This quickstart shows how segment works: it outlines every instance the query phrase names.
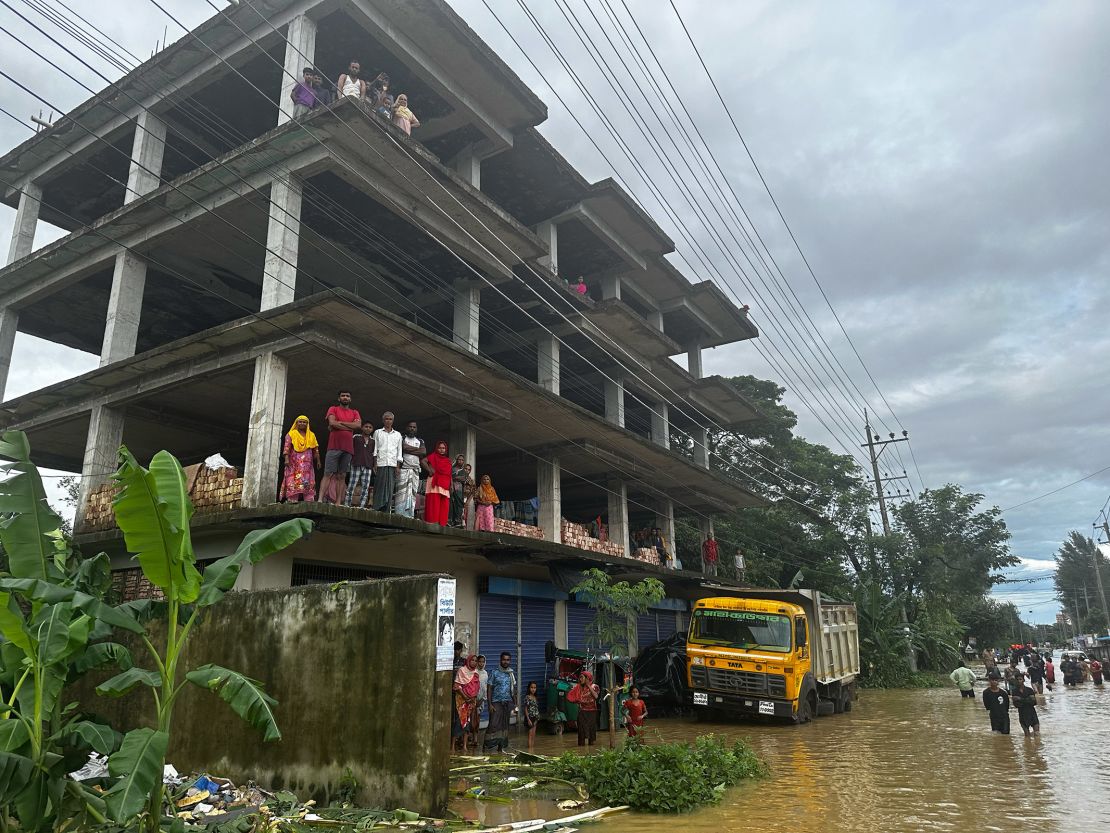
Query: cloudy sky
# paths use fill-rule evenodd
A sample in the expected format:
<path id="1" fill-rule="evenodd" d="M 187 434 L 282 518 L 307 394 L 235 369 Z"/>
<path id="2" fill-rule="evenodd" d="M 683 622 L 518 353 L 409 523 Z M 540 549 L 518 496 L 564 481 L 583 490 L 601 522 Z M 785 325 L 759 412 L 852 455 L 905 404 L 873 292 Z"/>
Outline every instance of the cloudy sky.
<path id="1" fill-rule="evenodd" d="M 1110 3 L 970 3 L 676 2 L 814 272 L 901 424 L 909 430 L 921 477 L 906 452 L 891 470 L 907 469 L 913 489 L 956 481 L 1005 509 L 1110 466 L 1110 169 L 1105 148 L 1110 147 Z M 652 61 L 619 0 L 566 0 L 577 25 L 571 28 L 555 2 L 526 1 L 596 103 L 581 93 L 515 0 L 476 0 L 451 0 L 460 13 L 550 106 L 550 120 L 540 128 L 589 178 L 619 177 L 679 244 L 678 262 L 693 279 L 714 278 L 746 304 L 765 336 L 758 343 L 717 349 L 706 356 L 708 373 L 753 373 L 785 383 L 805 435 L 839 449 L 862 441 L 860 390 L 891 431 L 901 429 L 878 397 L 785 232 L 668 3 L 626 0 L 663 67 L 645 89 L 653 108 L 644 103 L 605 38 L 623 44 L 608 15 L 611 9 L 648 62 Z M 1056 611 L 1046 576 L 1054 550 L 1070 529 L 1087 531 L 1110 492 L 1110 469 L 1062 492 L 1006 512 L 1024 577 L 1043 578 L 1006 590 L 1032 621 L 1048 621 Z M 711 177 L 687 172 L 669 139 L 651 109 L 687 118 L 662 75 L 669 77 L 790 284 L 748 264 L 716 212 L 737 208 L 717 200 Z M 150 2 L 103 0 L 82 12 L 136 53 L 147 57 L 167 28 L 171 42 L 181 31 Z M 9 397 L 95 366 L 95 359 L 20 335 L 8 389 Z M 2 68 L 63 109 L 83 101 L 85 91 L 0 33 Z M 96 88 L 103 83 L 0 8 L 2 26 L 29 39 L 39 53 Z M 622 152 L 598 110 L 607 115 L 689 234 L 679 230 Z M 622 102 L 639 114 L 696 199 L 692 201 L 675 185 Z M 43 106 L 4 81 L 0 105 L 23 120 Z M 164 3 L 182 21 L 195 26 L 213 10 L 198 0 Z M 0 144 L 9 147 L 27 137 L 27 128 L 0 114 Z M 599 70 L 578 37 L 582 33 L 612 65 Z M 702 220 L 704 211 L 726 240 L 722 253 Z M 0 207 L 0 238 L 6 242 L 13 211 Z M 596 150 L 566 109 L 576 114 L 608 159 Z M 542 77 L 507 36 L 502 23 L 525 48 Z M 814 338 L 798 309 L 808 312 L 821 336 Z"/>

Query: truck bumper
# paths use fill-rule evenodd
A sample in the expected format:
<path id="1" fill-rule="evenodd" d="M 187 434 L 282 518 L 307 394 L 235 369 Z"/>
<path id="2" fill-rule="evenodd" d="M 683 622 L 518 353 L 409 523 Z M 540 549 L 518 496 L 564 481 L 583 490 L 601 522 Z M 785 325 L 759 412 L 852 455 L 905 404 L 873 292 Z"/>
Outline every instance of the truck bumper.
<path id="1" fill-rule="evenodd" d="M 690 692 L 688 702 L 696 708 L 706 708 L 741 714 L 761 715 L 779 718 L 792 718 L 794 714 L 794 701 L 723 693 L 696 689 Z"/>

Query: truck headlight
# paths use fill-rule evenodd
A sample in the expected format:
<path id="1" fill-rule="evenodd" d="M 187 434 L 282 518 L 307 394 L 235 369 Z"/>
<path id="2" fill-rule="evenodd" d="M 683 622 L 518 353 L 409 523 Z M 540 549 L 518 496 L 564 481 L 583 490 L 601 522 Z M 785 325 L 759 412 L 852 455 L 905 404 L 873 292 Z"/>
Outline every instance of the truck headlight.
<path id="1" fill-rule="evenodd" d="M 691 657 L 691 661 L 693 665 L 704 665 L 705 661 L 703 657 Z"/>

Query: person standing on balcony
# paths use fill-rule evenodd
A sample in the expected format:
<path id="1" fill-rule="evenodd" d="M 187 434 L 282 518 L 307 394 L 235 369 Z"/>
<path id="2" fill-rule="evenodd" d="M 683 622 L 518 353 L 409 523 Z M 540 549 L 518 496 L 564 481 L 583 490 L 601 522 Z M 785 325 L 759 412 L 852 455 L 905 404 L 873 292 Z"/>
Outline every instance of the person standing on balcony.
<path id="1" fill-rule="evenodd" d="M 316 488 L 315 469 L 321 466 L 317 438 L 310 428 L 308 417 L 303 415 L 297 417 L 285 438 L 283 448 L 284 472 L 278 501 L 316 501 Z"/>
<path id="2" fill-rule="evenodd" d="M 458 454 L 451 469 L 450 508 L 449 526 L 458 527 L 462 526 L 464 500 L 464 487 L 466 476 L 464 455 Z"/>
<path id="3" fill-rule="evenodd" d="M 389 92 L 390 80 L 388 74 L 380 73 L 369 85 L 369 100 L 376 114 L 387 120 L 390 119 L 394 104 L 394 98 Z"/>
<path id="4" fill-rule="evenodd" d="M 367 507 L 372 477 L 372 462 L 374 447 L 373 434 L 374 428 L 370 420 L 363 420 L 361 428 L 361 432 L 353 437 L 353 447 L 352 470 L 345 500 L 345 505 L 352 507 L 356 491 L 361 490 L 359 508 L 365 509 Z"/>
<path id="5" fill-rule="evenodd" d="M 398 127 L 406 133 L 406 135 L 411 135 L 411 130 L 420 126 L 420 122 L 408 106 L 408 99 L 406 94 L 400 94 L 396 99 L 393 109 L 392 121 L 394 125 Z"/>
<path id="6" fill-rule="evenodd" d="M 314 70 L 310 67 L 304 67 L 303 72 L 303 80 L 296 83 L 289 94 L 293 104 L 293 118 L 299 118 L 310 112 L 317 104 L 317 100 L 314 85 Z"/>
<path id="7" fill-rule="evenodd" d="M 353 60 L 349 64 L 348 70 L 339 76 L 338 83 L 338 87 L 341 95 L 361 99 L 365 99 L 367 86 L 366 81 L 360 78 L 360 62 Z"/>
<path id="8" fill-rule="evenodd" d="M 492 484 L 490 475 L 483 474 L 477 489 L 476 496 L 477 508 L 476 512 L 477 518 L 476 527 L 478 531 L 494 532 L 494 506 L 500 503 L 497 493 Z"/>
<path id="9" fill-rule="evenodd" d="M 702 555 L 704 567 L 704 574 L 707 576 L 716 577 L 718 573 L 719 556 L 718 547 L 714 534 L 710 532 L 703 543 L 702 548 Z"/>
<path id="10" fill-rule="evenodd" d="M 353 432 L 361 429 L 361 418 L 358 411 L 350 407 L 352 401 L 350 391 L 340 390 L 338 394 L 338 404 L 328 409 L 326 416 L 329 432 L 328 446 L 324 464 L 324 475 L 321 485 L 321 499 L 327 503 L 338 503 L 343 499 L 347 476 L 353 456 Z"/>
<path id="11" fill-rule="evenodd" d="M 577 282 L 573 288 L 576 293 L 583 296 L 587 294 L 588 289 L 584 281 L 583 277 L 579 276 Z"/>
<path id="12" fill-rule="evenodd" d="M 312 87 L 316 103 L 313 108 L 323 107 L 331 104 L 335 99 L 335 89 L 330 80 L 326 78 L 318 71 L 314 70 L 312 77 Z"/>
<path id="13" fill-rule="evenodd" d="M 452 464 L 449 456 L 447 443 L 441 440 L 436 443 L 432 454 L 427 455 L 426 462 L 429 473 L 425 495 L 425 522 L 443 527 L 448 525 L 452 482 Z"/>
<path id="14" fill-rule="evenodd" d="M 373 508 L 378 511 L 390 511 L 391 503 L 402 462 L 402 441 L 401 434 L 393 428 L 394 414 L 388 411 L 383 414 L 383 426 L 374 432 L 374 499 Z"/>
<path id="15" fill-rule="evenodd" d="M 475 496 L 477 490 L 477 486 L 472 474 L 472 466 L 469 462 L 464 465 L 465 477 L 463 484 L 463 524 L 465 528 L 473 531 L 476 525 Z"/>
<path id="16" fill-rule="evenodd" d="M 395 500 L 395 512 L 409 518 L 415 517 L 416 498 L 427 452 L 423 441 L 416 436 L 418 429 L 416 421 L 410 421 L 406 426 L 405 435 L 402 439 L 402 463 L 398 473 Z"/>

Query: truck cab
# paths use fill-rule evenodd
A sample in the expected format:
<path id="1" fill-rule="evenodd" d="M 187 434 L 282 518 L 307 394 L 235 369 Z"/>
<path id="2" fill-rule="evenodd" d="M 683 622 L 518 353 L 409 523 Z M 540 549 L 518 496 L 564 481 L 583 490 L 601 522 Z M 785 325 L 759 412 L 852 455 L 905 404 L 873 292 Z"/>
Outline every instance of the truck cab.
<path id="1" fill-rule="evenodd" d="M 855 607 L 822 599 L 818 591 L 744 591 L 751 596 L 704 598 L 695 603 L 686 644 L 688 683 L 694 708 L 738 714 L 761 715 L 803 723 L 818 715 L 850 711 L 855 698 L 855 682 L 858 671 L 858 635 Z"/>

